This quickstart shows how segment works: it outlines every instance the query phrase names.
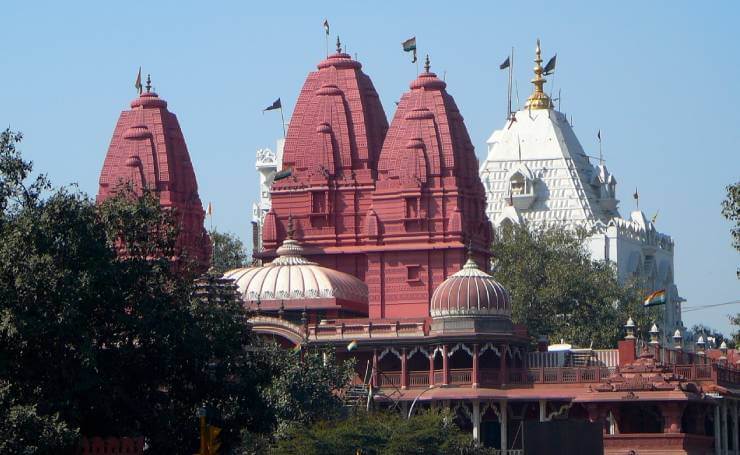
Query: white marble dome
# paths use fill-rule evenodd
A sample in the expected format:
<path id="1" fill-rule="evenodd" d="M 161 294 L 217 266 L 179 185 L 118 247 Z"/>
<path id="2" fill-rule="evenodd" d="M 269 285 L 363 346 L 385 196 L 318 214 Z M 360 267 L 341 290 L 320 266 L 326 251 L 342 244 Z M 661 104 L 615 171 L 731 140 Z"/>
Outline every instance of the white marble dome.
<path id="1" fill-rule="evenodd" d="M 245 303 L 260 301 L 283 300 L 332 299 L 368 304 L 368 288 L 364 283 L 352 275 L 321 266 L 302 257 L 303 249 L 298 242 L 289 238 L 277 250 L 278 257 L 269 264 L 259 267 L 250 267 L 231 270 L 225 273 L 224 277 L 234 280 Z"/>

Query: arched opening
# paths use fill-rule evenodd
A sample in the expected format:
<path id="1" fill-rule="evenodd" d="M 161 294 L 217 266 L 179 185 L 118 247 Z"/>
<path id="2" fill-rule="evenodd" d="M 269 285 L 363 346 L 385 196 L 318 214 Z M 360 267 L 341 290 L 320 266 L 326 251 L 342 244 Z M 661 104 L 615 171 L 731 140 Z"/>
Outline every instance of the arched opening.
<path id="1" fill-rule="evenodd" d="M 517 172 L 511 176 L 510 181 L 510 189 L 512 195 L 519 195 L 527 193 L 526 183 L 526 179 L 521 173 Z"/>
<path id="2" fill-rule="evenodd" d="M 619 412 L 619 423 L 620 433 L 663 433 L 664 421 L 661 410 L 655 405 L 638 403 L 632 403 L 630 404 L 621 404 Z"/>
<path id="3" fill-rule="evenodd" d="M 501 427 L 499 418 L 494 408 L 490 405 L 484 405 L 481 410 L 481 442 L 485 447 L 496 448 L 501 448 Z"/>
<path id="4" fill-rule="evenodd" d="M 379 356 L 378 363 L 378 367 L 380 378 L 380 386 L 390 386 L 399 387 L 401 384 L 400 378 L 401 370 L 401 359 L 394 349 L 386 349 Z"/>
<path id="5" fill-rule="evenodd" d="M 490 345 L 485 345 L 479 353 L 478 363 L 479 369 L 479 380 L 482 385 L 490 385 L 498 383 L 499 377 L 499 371 L 501 367 L 501 359 L 498 350 Z"/>
<path id="6" fill-rule="evenodd" d="M 454 406 L 453 411 L 454 413 L 453 420 L 458 427 L 464 432 L 468 433 L 472 432 L 472 410 L 470 405 L 463 402 L 459 402 Z"/>
<path id="7" fill-rule="evenodd" d="M 407 354 L 408 385 L 411 387 L 420 386 L 429 386 L 429 360 L 427 354 L 420 349 L 414 349 Z"/>

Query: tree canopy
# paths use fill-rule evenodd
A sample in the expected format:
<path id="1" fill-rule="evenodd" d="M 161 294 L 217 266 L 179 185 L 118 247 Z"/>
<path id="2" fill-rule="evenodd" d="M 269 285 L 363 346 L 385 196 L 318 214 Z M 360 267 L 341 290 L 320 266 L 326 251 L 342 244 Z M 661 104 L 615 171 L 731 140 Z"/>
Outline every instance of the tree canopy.
<path id="1" fill-rule="evenodd" d="M 510 291 L 512 301 L 513 321 L 526 325 L 532 337 L 547 336 L 552 342 L 562 339 L 579 346 L 588 346 L 592 344 L 594 348 L 613 348 L 623 335 L 623 327 L 629 317 L 633 318 L 642 334 L 646 334 L 657 315 L 655 311 L 642 309 L 639 283 L 622 284 L 618 282 L 615 268 L 611 263 L 593 260 L 583 245 L 586 232 L 574 232 L 560 228 L 529 229 L 525 226 L 504 226 L 494 244 L 492 250 L 495 262 L 493 275 Z"/>
<path id="2" fill-rule="evenodd" d="M 220 232 L 214 229 L 208 233 L 213 244 L 212 265 L 212 269 L 216 272 L 221 274 L 229 270 L 237 268 L 248 266 L 248 255 L 245 247 L 243 243 L 235 234 L 227 232 Z"/>
<path id="3" fill-rule="evenodd" d="M 0 263 L 0 450 L 4 453 L 66 453 L 77 444 L 78 436 L 144 436 L 154 453 L 192 453 L 197 446 L 196 410 L 203 406 L 218 412 L 224 446 L 236 447 L 246 434 L 269 435 L 292 420 L 304 423 L 334 415 L 341 403 L 332 391 L 346 381 L 347 366 L 323 362 L 323 353 L 306 353 L 302 359 L 297 354 L 261 342 L 249 331 L 247 311 L 229 288 L 206 283 L 207 291 L 194 296 L 194 284 L 187 264 L 174 267 L 171 260 L 177 234 L 176 215 L 160 206 L 153 192 L 136 193 L 122 186 L 116 196 L 99 205 L 83 194 L 66 188 L 53 189 L 44 176 L 31 180 L 32 164 L 23 160 L 16 147 L 22 136 L 6 131 L 0 137 Z"/>

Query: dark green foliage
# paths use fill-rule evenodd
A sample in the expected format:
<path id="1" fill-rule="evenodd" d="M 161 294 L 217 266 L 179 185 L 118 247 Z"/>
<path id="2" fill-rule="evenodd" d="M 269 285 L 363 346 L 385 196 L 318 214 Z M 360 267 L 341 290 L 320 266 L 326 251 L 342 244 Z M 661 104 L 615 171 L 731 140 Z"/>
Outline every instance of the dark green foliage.
<path id="1" fill-rule="evenodd" d="M 245 248 L 242 242 L 235 234 L 227 232 L 223 233 L 213 230 L 209 234 L 213 244 L 212 265 L 213 270 L 218 273 L 223 273 L 229 270 L 237 268 L 244 267 L 248 264 L 248 256 Z"/>
<path id="2" fill-rule="evenodd" d="M 16 453 L 20 443 L 27 453 L 66 453 L 76 444 L 75 434 L 90 436 L 145 436 L 154 453 L 193 453 L 197 447 L 196 409 L 204 405 L 218 412 L 224 446 L 234 446 L 246 432 L 269 435 L 283 422 L 294 420 L 302 422 L 333 416 L 339 403 L 331 391 L 345 379 L 336 367 L 324 367 L 319 354 L 308 354 L 303 364 L 293 353 L 257 343 L 246 323 L 248 316 L 240 301 L 225 289 L 207 281 L 207 292 L 193 299 L 193 281 L 187 263 L 175 267 L 171 261 L 177 231 L 174 214 L 160 207 L 154 193 L 135 194 L 131 188 L 121 187 L 117 196 L 98 206 L 83 194 L 65 189 L 52 190 L 43 177 L 26 186 L 32 167 L 22 160 L 15 146 L 20 137 L 7 131 L 0 137 L 0 364 L 0 439 L 0 453 Z M 33 444 L 24 438 L 33 433 L 40 435 Z"/>
<path id="3" fill-rule="evenodd" d="M 356 454 L 358 449 L 363 455 L 388 454 L 400 455 L 411 454 L 482 454 L 493 453 L 493 450 L 476 447 L 470 434 L 464 433 L 453 423 L 452 415 L 448 412 L 431 410 L 422 412 L 408 419 L 397 413 L 387 413 L 381 412 L 370 414 L 360 412 L 346 419 L 323 421 L 308 427 L 293 426 L 274 446 L 270 453 L 284 455 L 305 455 Z"/>
<path id="4" fill-rule="evenodd" d="M 657 312 L 643 309 L 641 305 L 642 292 L 637 284 L 624 286 L 618 283 L 615 270 L 612 264 L 592 260 L 582 243 L 585 233 L 553 228 L 538 230 L 530 230 L 522 226 L 508 226 L 502 230 L 492 249 L 495 260 L 494 276 L 508 289 L 512 297 L 514 322 L 526 325 L 530 333 L 535 339 L 541 335 L 548 336 L 552 342 L 558 342 L 562 339 L 579 346 L 587 347 L 593 343 L 593 348 L 613 348 L 623 335 L 623 326 L 628 318 L 632 317 L 643 335 L 648 331 Z"/>
<path id="5" fill-rule="evenodd" d="M 722 214 L 728 221 L 734 222 L 734 226 L 731 229 L 731 233 L 733 241 L 733 247 L 738 251 L 740 251 L 740 181 L 726 187 L 727 194 L 726 199 L 722 201 Z M 740 278 L 740 267 L 736 273 L 739 280 Z"/>

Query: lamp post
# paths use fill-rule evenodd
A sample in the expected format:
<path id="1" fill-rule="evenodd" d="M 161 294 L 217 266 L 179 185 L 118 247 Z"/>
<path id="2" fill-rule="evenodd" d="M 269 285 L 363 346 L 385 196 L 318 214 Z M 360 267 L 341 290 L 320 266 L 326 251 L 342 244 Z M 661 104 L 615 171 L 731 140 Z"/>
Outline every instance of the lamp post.
<path id="1" fill-rule="evenodd" d="M 410 418 L 413 413 L 413 410 L 416 403 L 419 398 L 426 392 L 435 388 L 437 388 L 440 386 L 435 384 L 421 391 L 413 401 L 411 407 L 410 405 L 409 412 L 407 418 L 407 419 L 411 419 Z"/>

